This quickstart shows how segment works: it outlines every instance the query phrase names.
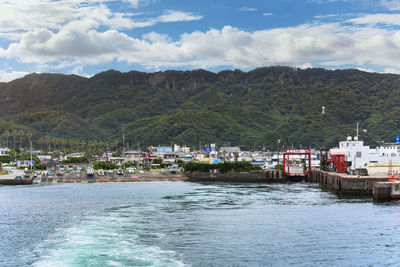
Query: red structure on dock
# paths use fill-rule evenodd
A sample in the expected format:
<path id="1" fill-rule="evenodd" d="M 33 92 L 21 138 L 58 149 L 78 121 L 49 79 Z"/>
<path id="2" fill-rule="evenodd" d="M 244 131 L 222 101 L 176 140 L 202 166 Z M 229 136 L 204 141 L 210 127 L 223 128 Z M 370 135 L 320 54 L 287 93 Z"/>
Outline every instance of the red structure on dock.
<path id="1" fill-rule="evenodd" d="M 347 173 L 348 165 L 347 159 L 345 154 L 330 154 L 330 156 L 328 160 L 328 163 L 332 163 L 335 167 L 337 173 Z"/>
<path id="2" fill-rule="evenodd" d="M 304 177 L 308 175 L 311 171 L 311 152 L 306 150 L 287 150 L 287 151 L 283 153 L 283 169 L 284 173 L 288 178 L 291 177 Z"/>

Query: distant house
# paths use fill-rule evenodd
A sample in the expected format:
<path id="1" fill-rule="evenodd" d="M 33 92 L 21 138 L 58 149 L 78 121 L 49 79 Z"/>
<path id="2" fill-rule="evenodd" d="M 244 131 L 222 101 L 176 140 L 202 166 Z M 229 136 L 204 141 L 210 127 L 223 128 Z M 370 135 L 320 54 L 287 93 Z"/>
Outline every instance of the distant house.
<path id="1" fill-rule="evenodd" d="M 41 162 L 46 162 L 50 160 L 51 160 L 51 155 L 37 155 L 37 156 Z"/>
<path id="2" fill-rule="evenodd" d="M 109 158 L 109 162 L 110 162 L 114 164 L 123 164 L 124 160 L 124 158 L 122 157 L 111 157 Z"/>
<path id="3" fill-rule="evenodd" d="M 8 154 L 10 150 L 7 148 L 0 148 L 0 156 L 8 156 Z"/>
<path id="4" fill-rule="evenodd" d="M 146 155 L 147 153 L 143 151 L 137 150 L 127 150 L 129 151 L 125 151 L 125 161 L 136 162 L 140 164 L 142 164 L 146 159 Z"/>
<path id="5" fill-rule="evenodd" d="M 176 155 L 176 159 L 179 160 L 180 160 L 186 163 L 192 161 L 193 157 L 194 156 L 190 153 L 184 153 L 180 152 L 182 153 L 175 153 Z"/>
<path id="6" fill-rule="evenodd" d="M 157 148 L 156 146 L 156 151 L 154 152 L 160 152 L 158 153 L 162 152 L 160 153 L 165 152 L 163 153 L 169 152 L 173 152 L 172 149 L 172 147 L 168 147 L 158 146 Z"/>
<path id="7" fill-rule="evenodd" d="M 190 153 L 190 147 L 185 146 L 187 145 L 181 146 L 180 146 L 176 144 L 174 144 L 174 150 L 172 151 L 177 152 Z"/>
<path id="8" fill-rule="evenodd" d="M 84 153 L 83 152 L 79 152 L 77 153 L 72 153 L 64 156 L 64 159 L 73 158 L 79 158 L 84 156 Z"/>
<path id="9" fill-rule="evenodd" d="M 235 154 L 237 154 L 241 153 L 241 151 L 240 147 L 220 147 L 218 155 L 220 160 L 225 162 L 228 161 L 234 162 L 235 160 Z"/>

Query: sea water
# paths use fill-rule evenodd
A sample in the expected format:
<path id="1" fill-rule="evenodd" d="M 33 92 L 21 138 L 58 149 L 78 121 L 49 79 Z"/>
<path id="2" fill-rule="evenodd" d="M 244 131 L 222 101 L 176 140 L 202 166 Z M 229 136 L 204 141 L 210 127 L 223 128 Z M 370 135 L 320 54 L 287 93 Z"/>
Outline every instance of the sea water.
<path id="1" fill-rule="evenodd" d="M 238 184 L 216 183 L 201 184 L 182 182 L 148 182 L 144 183 L 110 183 L 35 185 L 28 186 L 0 187 L 0 266 L 379 266 L 383 265 L 400 266 L 400 203 L 375 204 L 369 197 L 340 197 L 320 189 L 318 185 L 306 183 L 272 184 Z"/>

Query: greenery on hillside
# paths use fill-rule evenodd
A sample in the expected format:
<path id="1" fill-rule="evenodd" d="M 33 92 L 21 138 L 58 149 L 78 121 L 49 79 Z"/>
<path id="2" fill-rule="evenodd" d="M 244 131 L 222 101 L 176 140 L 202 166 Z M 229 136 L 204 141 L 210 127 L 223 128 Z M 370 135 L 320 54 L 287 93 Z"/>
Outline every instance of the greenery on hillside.
<path id="1" fill-rule="evenodd" d="M 370 73 L 353 70 L 296 69 L 285 67 L 268 67 L 245 72 L 239 70 L 214 73 L 202 70 L 188 71 L 169 71 L 153 73 L 106 71 L 88 79 L 74 75 L 44 74 L 34 74 L 0 85 L 0 141 L 12 147 L 28 147 L 30 134 L 35 145 L 43 150 L 63 149 L 72 151 L 83 150 L 103 151 L 108 148 L 122 147 L 122 128 L 125 127 L 126 141 L 130 147 L 156 145 L 175 143 L 198 147 L 199 143 L 205 144 L 215 142 L 219 145 L 237 145 L 247 149 L 259 149 L 264 145 L 269 149 L 276 149 L 276 140 L 281 139 L 281 147 L 325 147 L 335 145 L 348 134 L 355 135 L 356 121 L 368 132 L 361 131 L 361 138 L 374 147 L 378 141 L 392 142 L 400 131 L 400 108 L 396 104 L 400 99 L 400 75 Z M 321 114 L 321 106 L 326 106 L 326 115 Z"/>

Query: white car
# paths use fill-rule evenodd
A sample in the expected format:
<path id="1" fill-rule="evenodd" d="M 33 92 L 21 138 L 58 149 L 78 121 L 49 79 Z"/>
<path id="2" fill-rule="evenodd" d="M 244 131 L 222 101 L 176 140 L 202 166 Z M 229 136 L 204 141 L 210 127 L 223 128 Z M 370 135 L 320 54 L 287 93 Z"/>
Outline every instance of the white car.
<path id="1" fill-rule="evenodd" d="M 130 173 L 134 173 L 136 168 L 134 167 L 128 167 L 126 170 Z"/>

